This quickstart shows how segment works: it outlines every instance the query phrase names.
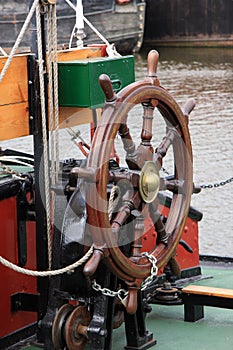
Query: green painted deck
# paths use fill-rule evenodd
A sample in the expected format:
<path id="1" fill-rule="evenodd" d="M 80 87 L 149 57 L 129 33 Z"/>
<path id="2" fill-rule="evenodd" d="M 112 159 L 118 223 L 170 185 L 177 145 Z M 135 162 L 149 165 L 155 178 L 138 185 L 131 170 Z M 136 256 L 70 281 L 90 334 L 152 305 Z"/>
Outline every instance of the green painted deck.
<path id="1" fill-rule="evenodd" d="M 205 318 L 194 323 L 184 322 L 184 305 L 169 306 L 159 305 L 152 305 L 153 309 L 147 318 L 147 329 L 153 332 L 154 336 L 158 343 L 149 349 L 156 350 L 229 350 L 233 350 L 233 310 L 210 307 L 204 307 Z M 214 269 L 210 267 L 202 267 L 202 273 L 203 277 L 207 277 L 193 284 L 200 285 L 226 288 L 233 289 L 233 267 L 226 268 L 220 267 Z M 112 350 L 123 350 L 126 343 L 124 324 L 121 327 L 113 331 L 113 339 Z M 39 348 L 30 346 L 23 349 L 26 350 L 38 350 Z M 85 349 L 89 349 L 88 344 Z"/>

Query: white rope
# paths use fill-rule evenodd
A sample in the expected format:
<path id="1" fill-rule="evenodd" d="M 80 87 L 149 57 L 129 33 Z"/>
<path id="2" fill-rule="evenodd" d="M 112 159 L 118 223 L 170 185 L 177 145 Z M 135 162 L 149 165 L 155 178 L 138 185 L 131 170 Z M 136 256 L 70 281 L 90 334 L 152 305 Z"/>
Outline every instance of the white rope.
<path id="1" fill-rule="evenodd" d="M 120 197 L 120 190 L 119 186 L 113 186 L 111 190 L 108 206 L 108 210 L 109 220 L 111 220 L 113 212 L 119 201 Z M 114 200 L 114 198 L 117 193 L 117 196 Z"/>
<path id="2" fill-rule="evenodd" d="M 48 80 L 48 85 L 49 107 L 49 115 L 50 137 L 50 149 L 51 171 L 51 184 L 54 185 L 55 183 L 55 169 L 54 158 L 55 160 L 54 151 L 54 99 L 53 78 L 52 57 L 52 50 L 53 46 L 52 39 L 51 18 L 51 8 L 52 7 L 48 6 L 47 19 L 47 45 L 48 47 L 47 58 Z"/>
<path id="3" fill-rule="evenodd" d="M 52 185 L 54 185 L 58 179 L 59 165 L 59 112 L 58 89 L 58 69 L 57 46 L 57 30 L 56 5 L 52 5 L 52 12 L 50 6 L 48 9 L 47 31 L 48 43 L 48 57 L 47 64 L 48 68 L 49 94 L 49 115 L 51 136 L 50 141 L 51 169 L 51 177 Z"/>
<path id="4" fill-rule="evenodd" d="M 39 0 L 35 0 L 32 6 L 31 7 L 27 17 L 18 36 L 12 49 L 4 66 L 1 73 L 0 78 L 0 82 L 2 81 L 10 64 L 15 53 L 28 27 L 35 10 L 39 2 Z"/>
<path id="5" fill-rule="evenodd" d="M 73 270 L 78 267 L 85 263 L 93 253 L 93 245 L 86 254 L 80 259 L 74 263 L 70 265 L 60 269 L 47 271 L 38 271 L 27 269 L 20 267 L 4 258 L 0 255 L 0 263 L 9 268 L 19 273 L 31 276 L 38 277 L 42 277 L 53 276 L 63 274 L 68 272 L 69 271 Z"/>
<path id="6" fill-rule="evenodd" d="M 83 15 L 83 19 L 86 24 L 91 28 L 93 32 L 95 32 L 98 37 L 107 45 L 107 50 L 106 48 L 107 54 L 111 57 L 118 57 L 122 56 L 116 51 L 114 44 L 110 44 L 106 38 L 97 30 L 87 18 Z M 69 0 L 65 0 L 68 5 L 75 11 L 76 11 L 76 8 L 74 4 Z M 72 34 L 71 39 L 73 36 L 73 31 Z M 75 27 L 74 28 L 75 30 Z"/>
<path id="7" fill-rule="evenodd" d="M 0 46 L 0 51 L 3 56 L 7 57 L 8 55 L 4 49 Z"/>
<path id="8" fill-rule="evenodd" d="M 51 223 L 50 200 L 50 191 L 49 180 L 48 157 L 48 150 L 47 135 L 46 106 L 44 90 L 45 83 L 44 80 L 44 65 L 42 47 L 41 23 L 40 10 L 40 5 L 38 5 L 36 9 L 37 34 L 38 46 L 38 59 L 39 71 L 40 93 L 41 108 L 42 126 L 42 135 L 44 148 L 43 151 L 44 170 L 45 192 L 45 199 L 46 219 L 47 229 L 48 251 L 48 256 L 49 268 L 51 268 L 52 247 L 51 228 Z"/>
<path id="9" fill-rule="evenodd" d="M 54 4 L 52 10 L 52 17 L 53 23 L 52 21 L 52 26 L 53 48 L 53 53 L 54 53 L 53 57 L 54 87 L 54 115 L 55 137 L 55 162 L 56 160 L 55 167 L 55 180 L 58 181 L 59 163 L 59 106 L 58 85 L 58 66 L 57 45 L 57 25 L 56 8 L 56 4 Z"/>
<path id="10" fill-rule="evenodd" d="M 110 44 L 107 40 L 91 23 L 83 14 L 83 19 L 86 24 L 93 30 L 106 45 L 110 45 Z M 74 4 L 69 0 L 65 0 L 68 5 L 76 12 L 76 8 Z"/>
<path id="11" fill-rule="evenodd" d="M 69 49 L 73 48 L 72 47 L 72 42 L 74 35 L 76 26 L 74 25 L 70 38 L 69 43 Z"/>

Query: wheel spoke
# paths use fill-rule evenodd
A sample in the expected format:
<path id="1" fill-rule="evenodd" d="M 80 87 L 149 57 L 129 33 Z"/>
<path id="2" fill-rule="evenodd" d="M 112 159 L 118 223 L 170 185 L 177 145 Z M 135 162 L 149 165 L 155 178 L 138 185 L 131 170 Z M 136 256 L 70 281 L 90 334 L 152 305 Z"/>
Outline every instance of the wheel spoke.
<path id="1" fill-rule="evenodd" d="M 148 105 L 144 104 L 143 107 L 144 114 L 143 115 L 143 122 L 141 136 L 141 144 L 150 148 L 152 148 L 151 141 L 152 135 L 153 137 L 152 130 L 152 126 L 154 109 L 155 108 L 150 105 Z M 153 153 L 153 150 L 152 151 Z"/>
<path id="2" fill-rule="evenodd" d="M 158 209 L 158 201 L 157 199 L 149 206 L 150 216 L 154 224 L 154 227 L 157 234 L 156 244 L 162 243 L 166 244 L 168 239 L 168 235 L 166 231 L 165 226 L 162 219 L 160 211 Z"/>
<path id="3" fill-rule="evenodd" d="M 121 124 L 118 132 L 122 140 L 124 148 L 126 152 L 126 161 L 129 167 L 129 169 L 138 169 L 137 165 L 137 154 L 135 145 L 130 133 L 130 131 L 126 124 Z"/>
<path id="4" fill-rule="evenodd" d="M 142 244 L 142 238 L 144 230 L 144 219 L 142 215 L 138 215 L 140 216 L 136 217 L 135 224 L 134 233 L 134 237 L 131 246 L 132 252 L 131 254 L 133 261 L 137 262 L 136 261 L 141 258 Z"/>
<path id="5" fill-rule="evenodd" d="M 192 189 L 192 151 L 188 126 L 182 111 L 176 102 L 168 92 L 160 86 L 156 73 L 156 69 L 158 62 L 158 55 L 153 52 L 148 55 L 148 75 L 144 80 L 132 84 L 121 90 L 115 98 L 114 109 L 112 104 L 106 104 L 102 116 L 93 138 L 92 147 L 88 158 L 87 165 L 90 169 L 98 167 L 98 179 L 87 190 L 87 202 L 94 204 L 86 206 L 93 242 L 106 247 L 105 255 L 109 265 L 116 275 L 120 278 L 124 275 L 125 280 L 130 282 L 146 278 L 150 273 L 151 263 L 142 258 L 138 260 L 136 256 L 141 256 L 141 239 L 143 228 L 143 220 L 149 219 L 149 224 L 153 219 L 152 234 L 157 232 L 157 239 L 153 241 L 153 246 L 148 248 L 156 259 L 158 268 L 163 267 L 171 258 L 180 240 L 188 213 Z M 127 169 L 109 169 L 108 161 L 117 131 L 121 137 L 126 157 Z M 143 106 L 143 117 L 140 145 L 136 148 L 128 127 L 128 117 L 135 106 Z M 151 144 L 152 136 L 153 113 L 155 106 L 163 119 L 161 124 L 166 126 L 166 132 L 165 136 L 155 151 Z M 122 187 L 122 195 L 113 215 L 109 220 L 107 207 L 109 186 L 113 184 Z M 159 190 L 163 191 L 168 190 L 172 193 L 170 207 L 165 225 L 160 212 L 167 212 L 166 208 L 162 209 L 163 203 L 158 202 Z M 159 173 L 164 161 L 169 159 L 172 155 L 175 176 L 161 179 Z M 135 132 L 138 127 L 136 114 L 131 113 L 134 118 Z M 108 89 L 104 89 L 106 100 L 109 101 Z M 92 187 L 96 188 L 94 197 Z M 124 236 L 129 236 L 131 241 L 127 240 Z M 168 158 L 164 159 L 169 150 Z"/>
<path id="6" fill-rule="evenodd" d="M 133 210 L 137 209 L 141 201 L 140 197 L 138 192 L 132 193 L 132 190 L 128 190 L 123 197 L 122 200 L 123 203 L 121 207 L 118 211 L 115 217 L 112 221 L 112 228 L 114 232 L 116 232 L 114 230 L 120 228 L 126 221 L 131 214 Z"/>
<path id="7" fill-rule="evenodd" d="M 160 190 L 166 191 L 164 190 L 166 190 L 170 191 L 175 194 L 185 194 L 185 190 L 186 186 L 185 185 L 185 181 L 183 180 L 175 179 L 172 175 L 172 178 L 169 178 L 161 179 L 160 184 Z"/>
<path id="8" fill-rule="evenodd" d="M 163 158 L 165 157 L 168 151 L 169 147 L 173 144 L 174 140 L 178 135 L 176 128 L 172 127 L 167 127 L 167 132 L 166 136 L 163 139 L 160 145 L 156 148 L 155 153 L 154 160 L 161 168 L 162 166 Z"/>

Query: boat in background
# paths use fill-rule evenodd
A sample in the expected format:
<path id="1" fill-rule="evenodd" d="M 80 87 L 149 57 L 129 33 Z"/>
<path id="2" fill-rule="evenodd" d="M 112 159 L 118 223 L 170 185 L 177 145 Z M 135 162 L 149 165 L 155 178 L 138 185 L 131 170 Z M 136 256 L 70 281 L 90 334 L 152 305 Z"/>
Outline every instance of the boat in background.
<path id="1" fill-rule="evenodd" d="M 142 0 L 129 0 L 125 1 L 115 0 L 103 0 L 99 1 L 93 0 L 83 0 L 83 12 L 86 19 L 94 27 L 90 28 L 85 22 L 83 39 L 84 45 L 93 44 L 103 44 L 103 40 L 107 40 L 109 43 L 114 44 L 118 52 L 123 54 L 135 52 L 139 51 L 143 42 L 145 13 L 146 3 Z M 4 48 L 12 47 L 23 24 L 29 9 L 29 0 L 10 0 L 0 4 L 0 27 L 1 37 L 0 46 Z M 76 1 L 69 1 L 69 4 L 62 0 L 57 0 L 57 15 L 58 37 L 58 42 L 60 46 L 68 47 L 71 40 L 72 46 L 76 46 L 75 38 L 72 42 L 72 34 L 76 21 L 76 13 L 75 11 Z M 31 33 L 30 29 L 23 39 L 20 47 L 30 47 L 30 37 Z"/>
<path id="2" fill-rule="evenodd" d="M 233 24 L 232 20 L 233 14 L 233 2 L 230 0 L 208 0 L 204 1 L 182 0 L 147 0 L 146 19 L 144 42 L 145 46 L 168 46 L 187 47 L 194 46 L 199 47 L 233 47 Z"/>

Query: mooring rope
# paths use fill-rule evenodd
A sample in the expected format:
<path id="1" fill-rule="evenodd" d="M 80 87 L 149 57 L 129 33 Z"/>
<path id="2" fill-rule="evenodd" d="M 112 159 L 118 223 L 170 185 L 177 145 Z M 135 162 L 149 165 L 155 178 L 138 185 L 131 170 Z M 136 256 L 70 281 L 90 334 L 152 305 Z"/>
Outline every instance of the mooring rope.
<path id="1" fill-rule="evenodd" d="M 45 271 L 37 271 L 20 267 L 19 266 L 0 256 L 0 263 L 9 268 L 19 273 L 31 276 L 38 277 L 46 277 L 58 275 L 66 273 L 80 266 L 86 262 L 92 254 L 93 252 L 93 246 L 91 246 L 91 247 L 85 255 L 80 259 L 74 263 L 70 265 L 60 269 Z"/>

